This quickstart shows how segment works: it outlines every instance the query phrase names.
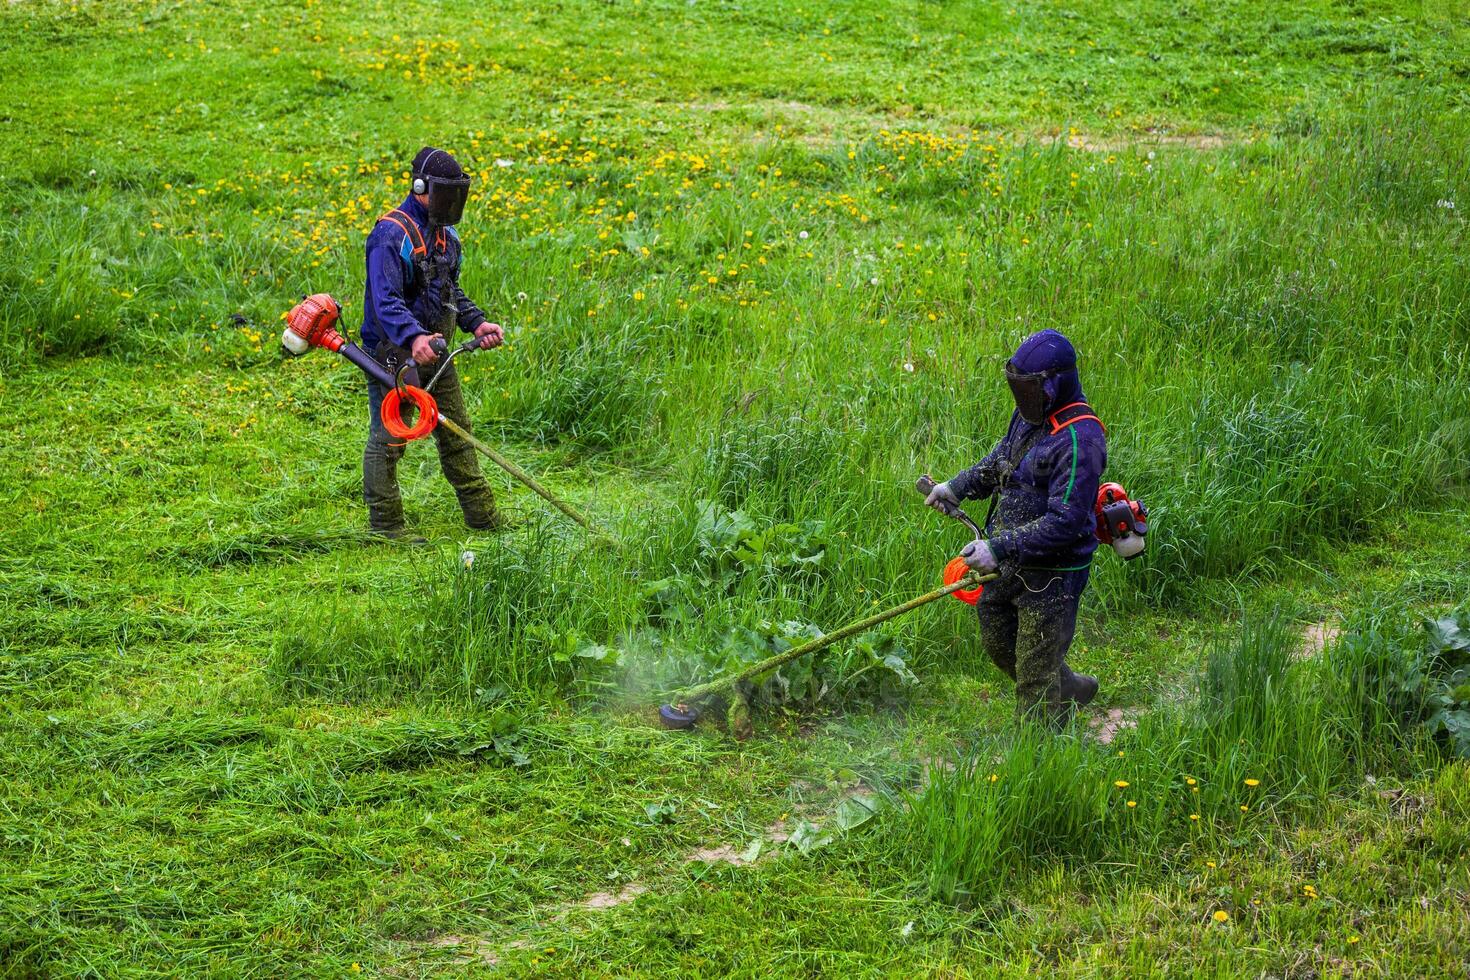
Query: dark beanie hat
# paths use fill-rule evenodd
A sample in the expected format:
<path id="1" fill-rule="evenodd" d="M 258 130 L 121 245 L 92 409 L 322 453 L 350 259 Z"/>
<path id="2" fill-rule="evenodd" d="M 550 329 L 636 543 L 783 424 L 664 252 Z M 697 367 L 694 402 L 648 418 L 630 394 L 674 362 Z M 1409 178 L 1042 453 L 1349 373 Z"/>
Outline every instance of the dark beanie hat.
<path id="1" fill-rule="evenodd" d="M 457 179 L 463 176 L 464 172 L 457 160 L 446 151 L 426 145 L 416 155 L 412 164 L 412 174 L 447 179 Z"/>

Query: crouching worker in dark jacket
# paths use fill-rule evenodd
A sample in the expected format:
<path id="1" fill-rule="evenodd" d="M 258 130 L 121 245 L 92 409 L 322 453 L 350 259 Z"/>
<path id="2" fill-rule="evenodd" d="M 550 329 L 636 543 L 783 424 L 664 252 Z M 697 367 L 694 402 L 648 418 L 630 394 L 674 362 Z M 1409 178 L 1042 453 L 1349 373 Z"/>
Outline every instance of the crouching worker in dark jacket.
<path id="1" fill-rule="evenodd" d="M 450 153 L 425 146 L 412 161 L 412 191 L 400 206 L 382 217 L 368 237 L 366 249 L 367 278 L 362 335 L 363 347 L 394 372 L 411 356 L 431 376 L 437 358 L 430 341 L 451 335 L 457 327 L 480 338 L 483 348 L 501 345 L 504 333 L 460 290 L 461 244 L 452 226 L 461 219 L 471 180 Z M 380 407 L 387 391 L 379 382 L 368 379 L 370 430 L 363 457 L 364 493 L 371 531 L 389 538 L 404 538 L 406 531 L 396 469 L 406 444 L 390 435 L 381 422 Z M 490 488 L 481 473 L 473 447 L 440 425 L 433 430 L 442 471 L 455 491 L 467 525 L 473 530 L 497 530 L 504 525 Z M 455 368 L 450 362 L 437 379 L 433 393 L 440 412 L 468 431 L 472 428 Z M 405 382 L 419 386 L 430 379 L 409 372 Z"/>
<path id="2" fill-rule="evenodd" d="M 1044 330 L 1024 340 L 1005 368 L 1016 406 L 1004 438 L 981 462 L 934 488 L 925 502 L 947 514 L 965 500 L 995 497 L 985 528 L 986 540 L 967 545 L 962 554 L 970 568 L 985 573 L 998 571 L 1001 577 L 987 584 L 976 605 L 983 648 L 996 666 L 1015 681 L 1018 713 L 1061 727 L 1075 706 L 1085 705 L 1097 694 L 1097 678 L 1073 673 L 1065 659 L 1075 631 L 1079 601 L 1088 582 L 1091 560 L 1096 547 L 1094 507 L 1100 478 L 1106 464 L 1105 430 L 1084 399 L 1073 345 L 1056 330 Z"/>

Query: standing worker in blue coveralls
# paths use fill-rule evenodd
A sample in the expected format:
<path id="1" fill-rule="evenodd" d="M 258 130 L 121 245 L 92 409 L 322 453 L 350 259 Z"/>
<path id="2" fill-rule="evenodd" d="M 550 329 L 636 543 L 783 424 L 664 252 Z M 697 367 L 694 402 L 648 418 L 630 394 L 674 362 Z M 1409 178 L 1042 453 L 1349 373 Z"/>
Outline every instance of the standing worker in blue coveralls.
<path id="1" fill-rule="evenodd" d="M 414 158 L 411 169 L 412 191 L 400 206 L 379 219 L 366 244 L 367 271 L 362 335 L 363 347 L 393 372 L 411 355 L 418 365 L 429 366 L 439 359 L 430 342 L 452 334 L 457 326 L 479 338 L 484 349 L 501 345 L 505 334 L 459 288 L 462 248 L 453 227 L 462 216 L 471 180 L 452 155 L 441 149 L 425 146 Z M 407 537 L 396 467 L 406 443 L 391 436 L 380 421 L 380 406 L 388 391 L 380 382 L 368 379 L 370 430 L 363 457 L 364 499 L 369 512 L 369 531 L 394 540 Z M 455 490 L 467 526 L 473 530 L 498 530 L 505 525 L 473 449 L 463 438 L 438 425 L 433 431 L 442 471 Z M 469 432 L 471 424 L 452 361 L 437 378 L 434 394 L 440 412 Z M 404 379 L 415 386 L 422 383 L 412 371 Z"/>
<path id="2" fill-rule="evenodd" d="M 1079 602 L 1088 582 L 1093 553 L 1097 547 L 1094 506 L 1106 459 L 1105 429 L 1082 394 L 1074 346 L 1059 331 L 1047 329 L 1027 337 L 1004 367 L 1016 407 L 1003 440 L 977 464 L 933 488 L 925 503 L 949 515 L 966 499 L 994 498 L 985 526 L 986 540 L 969 543 L 961 554 L 970 568 L 982 573 L 999 572 L 999 578 L 987 584 L 976 605 L 983 648 L 996 666 L 1015 681 L 1018 714 L 1061 727 L 1076 706 L 1088 704 L 1098 692 L 1097 678 L 1074 673 L 1065 661 L 1075 630 Z"/>

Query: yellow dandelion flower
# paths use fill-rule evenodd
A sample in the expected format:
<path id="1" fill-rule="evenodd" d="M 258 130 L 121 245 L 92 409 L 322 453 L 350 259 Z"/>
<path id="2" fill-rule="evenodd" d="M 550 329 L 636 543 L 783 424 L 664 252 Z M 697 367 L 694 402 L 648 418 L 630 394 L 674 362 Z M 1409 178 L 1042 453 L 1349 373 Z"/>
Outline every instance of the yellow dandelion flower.
<path id="1" fill-rule="evenodd" d="M 1186 780 L 1187 785 L 1192 786 L 1197 786 L 1197 781 L 1192 777 L 1187 777 Z"/>
<path id="2" fill-rule="evenodd" d="M 1126 781 L 1120 779 L 1115 781 L 1114 785 L 1118 788 L 1127 788 L 1130 784 Z"/>
<path id="3" fill-rule="evenodd" d="M 1135 800 L 1128 800 L 1126 804 L 1128 808 L 1135 808 L 1137 804 Z"/>
<path id="4" fill-rule="evenodd" d="M 1244 813 L 1244 812 L 1248 812 L 1248 806 L 1243 803 L 1240 807 L 1240 811 Z"/>
<path id="5" fill-rule="evenodd" d="M 1260 782 L 1259 779 L 1251 778 L 1244 779 L 1244 784 L 1248 787 L 1254 787 L 1259 786 Z"/>
<path id="6" fill-rule="evenodd" d="M 1230 917 L 1229 913 L 1225 910 L 1221 909 L 1214 912 L 1213 917 L 1216 922 L 1223 923 L 1229 921 Z"/>
<path id="7" fill-rule="evenodd" d="M 1189 819 L 1192 821 L 1200 821 L 1200 815 L 1196 813 L 1190 815 Z"/>
<path id="8" fill-rule="evenodd" d="M 1360 941 L 1360 937 L 1356 935 L 1352 935 L 1348 937 L 1347 942 L 1350 944 L 1356 944 Z"/>

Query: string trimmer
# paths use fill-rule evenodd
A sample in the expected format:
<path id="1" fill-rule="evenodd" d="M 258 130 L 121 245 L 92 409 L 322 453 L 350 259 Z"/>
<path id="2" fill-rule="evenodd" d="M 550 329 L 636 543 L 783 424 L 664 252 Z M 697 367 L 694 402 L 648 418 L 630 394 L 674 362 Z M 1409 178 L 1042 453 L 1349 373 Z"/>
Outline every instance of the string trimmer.
<path id="1" fill-rule="evenodd" d="M 900 604 L 846 625 L 834 631 L 748 666 L 732 675 L 697 686 L 684 692 L 673 702 L 660 706 L 660 721 L 667 729 L 691 729 L 707 707 L 719 699 L 728 703 L 726 718 L 729 731 L 741 740 L 752 733 L 749 703 L 741 689 L 742 684 L 807 655 L 814 653 L 949 595 L 973 605 L 983 590 L 983 584 L 997 577 L 995 573 L 982 575 L 969 569 L 961 557 L 949 561 L 944 571 L 944 586 Z M 979 540 L 982 536 L 979 527 L 962 511 L 957 509 L 951 516 L 968 526 Z M 925 497 L 934 487 L 932 479 L 925 474 L 915 485 Z"/>
<path id="2" fill-rule="evenodd" d="M 440 424 L 457 435 L 511 476 L 540 496 L 563 514 L 595 536 L 611 541 L 611 536 L 599 530 L 576 508 L 557 497 L 521 468 L 439 412 L 430 390 L 453 357 L 479 349 L 479 339 L 470 340 L 450 353 L 442 339 L 432 345 L 443 361 L 425 388 L 404 384 L 404 376 L 419 366 L 410 357 L 395 375 L 354 343 L 346 340 L 335 328 L 340 316 L 341 306 L 329 294 L 314 294 L 305 298 L 286 315 L 287 326 L 282 336 L 282 344 L 288 352 L 298 356 L 318 347 L 340 354 L 363 372 L 389 389 L 382 403 L 380 416 L 386 429 L 396 438 L 411 440 L 422 438 Z M 405 403 L 411 403 L 418 411 L 417 421 L 411 425 L 403 420 L 402 411 Z"/>

